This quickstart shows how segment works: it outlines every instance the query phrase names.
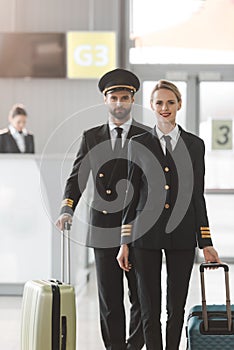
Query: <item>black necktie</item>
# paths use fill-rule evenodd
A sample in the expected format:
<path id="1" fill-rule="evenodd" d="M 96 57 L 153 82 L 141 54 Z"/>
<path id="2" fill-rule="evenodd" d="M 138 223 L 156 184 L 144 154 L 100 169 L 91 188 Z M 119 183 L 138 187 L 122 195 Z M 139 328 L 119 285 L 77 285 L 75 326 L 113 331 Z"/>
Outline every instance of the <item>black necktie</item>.
<path id="1" fill-rule="evenodd" d="M 172 152 L 171 137 L 172 136 L 168 136 L 164 135 L 163 137 L 166 143 L 166 151 L 165 155 L 167 156 L 171 154 Z"/>
<path id="2" fill-rule="evenodd" d="M 115 141 L 114 149 L 113 150 L 115 154 L 119 154 L 122 148 L 122 136 L 123 128 L 119 127 L 116 127 L 115 129 L 117 132 L 117 137 Z"/>

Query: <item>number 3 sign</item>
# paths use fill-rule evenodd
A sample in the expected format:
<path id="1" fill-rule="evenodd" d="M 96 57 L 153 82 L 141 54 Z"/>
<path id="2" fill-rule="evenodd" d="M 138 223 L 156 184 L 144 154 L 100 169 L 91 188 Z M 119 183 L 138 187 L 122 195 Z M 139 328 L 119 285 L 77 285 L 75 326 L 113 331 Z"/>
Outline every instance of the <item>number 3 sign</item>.
<path id="1" fill-rule="evenodd" d="M 116 36 L 114 32 L 67 32 L 67 76 L 70 78 L 98 78 L 102 75 L 109 70 L 116 68 Z"/>
<path id="2" fill-rule="evenodd" d="M 215 150 L 231 150 L 233 141 L 232 121 L 231 119 L 229 120 L 212 120 L 212 149 Z"/>

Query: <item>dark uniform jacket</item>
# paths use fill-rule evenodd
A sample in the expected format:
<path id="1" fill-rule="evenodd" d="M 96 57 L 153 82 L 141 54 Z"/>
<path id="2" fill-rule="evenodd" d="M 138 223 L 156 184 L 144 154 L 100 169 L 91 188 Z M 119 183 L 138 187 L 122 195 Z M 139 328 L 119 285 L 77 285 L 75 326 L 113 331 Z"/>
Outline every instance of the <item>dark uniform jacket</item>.
<path id="1" fill-rule="evenodd" d="M 9 129 L 5 129 L 1 135 L 0 133 L 0 153 L 21 153 L 14 138 L 13 137 L 10 132 Z M 34 153 L 34 139 L 32 134 L 28 134 L 24 136 L 25 140 L 25 152 L 23 153 Z"/>
<path id="2" fill-rule="evenodd" d="M 132 138 L 129 144 L 129 156 L 130 160 L 128 180 L 131 182 L 134 188 L 134 194 L 127 193 L 126 202 L 131 203 L 125 207 L 123 215 L 122 235 L 121 242 L 126 243 L 134 242 L 133 246 L 149 249 L 190 249 L 194 247 L 198 244 L 200 248 L 212 245 L 204 195 L 204 176 L 205 172 L 204 159 L 204 154 L 205 150 L 204 143 L 199 137 L 185 131 L 180 127 L 180 135 L 172 156 L 165 156 L 155 130 Z"/>
<path id="3" fill-rule="evenodd" d="M 123 148 L 120 155 L 117 158 L 112 149 L 108 123 L 91 129 L 83 133 L 81 144 L 74 163 L 72 171 L 66 183 L 62 205 L 61 213 L 68 213 L 72 215 L 87 184 L 89 174 L 91 173 L 94 186 L 94 192 L 91 198 L 87 200 L 90 207 L 89 232 L 86 244 L 92 246 L 100 247 L 119 246 L 120 240 L 120 231 L 123 205 L 126 192 L 127 164 L 127 156 L 128 142 L 131 137 L 150 129 L 145 126 L 133 120 L 131 125 Z"/>

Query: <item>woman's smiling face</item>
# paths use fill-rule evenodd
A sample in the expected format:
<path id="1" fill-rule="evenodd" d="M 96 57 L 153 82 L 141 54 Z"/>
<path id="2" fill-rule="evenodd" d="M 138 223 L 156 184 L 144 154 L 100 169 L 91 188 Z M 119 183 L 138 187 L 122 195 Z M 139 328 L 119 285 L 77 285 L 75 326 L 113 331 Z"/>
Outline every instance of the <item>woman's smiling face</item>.
<path id="1" fill-rule="evenodd" d="M 169 123 L 173 126 L 175 125 L 176 121 L 176 116 L 177 112 L 181 107 L 181 101 L 178 102 L 176 95 L 170 90 L 162 88 L 154 92 L 153 99 L 151 102 L 151 107 L 152 109 L 155 113 L 158 123 Z"/>

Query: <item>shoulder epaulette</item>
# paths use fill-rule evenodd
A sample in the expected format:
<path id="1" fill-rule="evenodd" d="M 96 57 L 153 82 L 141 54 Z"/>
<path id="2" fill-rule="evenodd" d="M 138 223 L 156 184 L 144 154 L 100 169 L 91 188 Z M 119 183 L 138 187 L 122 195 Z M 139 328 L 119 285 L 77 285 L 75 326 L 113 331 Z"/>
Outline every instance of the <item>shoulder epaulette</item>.
<path id="1" fill-rule="evenodd" d="M 9 132 L 9 129 L 7 128 L 3 128 L 5 129 L 0 129 L 0 135 L 5 134 Z"/>

